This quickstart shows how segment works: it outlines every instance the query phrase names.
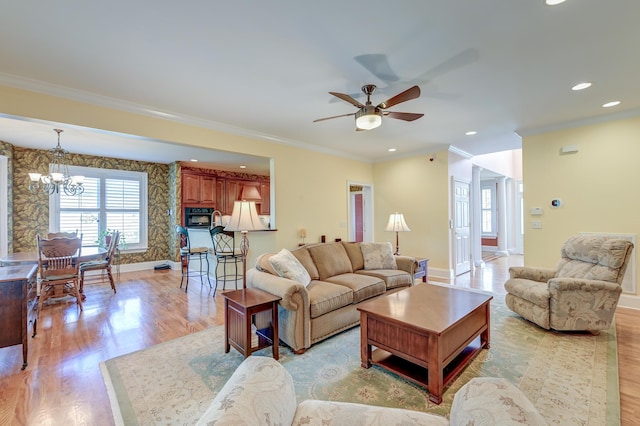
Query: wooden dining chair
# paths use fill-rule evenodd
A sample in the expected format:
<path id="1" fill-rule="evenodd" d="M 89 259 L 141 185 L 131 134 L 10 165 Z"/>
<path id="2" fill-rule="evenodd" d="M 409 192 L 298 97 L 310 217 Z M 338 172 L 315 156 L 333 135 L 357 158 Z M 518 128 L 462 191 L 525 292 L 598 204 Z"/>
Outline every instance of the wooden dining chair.
<path id="1" fill-rule="evenodd" d="M 91 271 L 106 271 L 112 289 L 115 293 L 117 292 L 114 279 L 112 273 L 112 263 L 117 253 L 117 250 L 120 239 L 120 232 L 116 230 L 112 232 L 105 258 L 91 261 L 84 262 L 80 263 L 79 269 L 80 271 L 80 293 L 84 292 L 85 273 Z"/>
<path id="2" fill-rule="evenodd" d="M 80 308 L 82 311 L 82 304 L 81 295 L 79 291 L 79 263 L 77 260 L 80 255 L 82 246 L 82 237 L 69 238 L 59 237 L 48 239 L 43 238 L 37 234 L 38 258 L 40 281 L 40 290 L 38 304 L 39 311 L 41 310 L 45 301 L 50 298 L 59 297 L 70 295 L 75 297 Z"/>
<path id="3" fill-rule="evenodd" d="M 74 238 L 78 236 L 78 231 L 77 228 L 75 232 L 49 232 L 47 235 L 47 239 L 58 238 Z"/>

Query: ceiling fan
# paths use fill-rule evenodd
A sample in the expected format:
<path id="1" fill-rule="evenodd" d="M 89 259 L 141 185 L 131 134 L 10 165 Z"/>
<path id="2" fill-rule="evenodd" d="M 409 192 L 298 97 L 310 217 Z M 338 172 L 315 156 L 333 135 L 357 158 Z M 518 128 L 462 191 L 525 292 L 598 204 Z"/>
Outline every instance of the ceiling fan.
<path id="1" fill-rule="evenodd" d="M 356 131 L 374 129 L 380 126 L 382 122 L 382 116 L 408 121 L 413 121 L 424 116 L 424 114 L 418 113 L 413 113 L 386 111 L 386 109 L 403 102 L 418 98 L 421 92 L 419 86 L 414 86 L 392 97 L 386 101 L 374 106 L 370 101 L 370 97 L 377 87 L 372 84 L 368 84 L 361 87 L 362 92 L 366 94 L 367 99 L 364 105 L 349 95 L 335 92 L 329 92 L 330 94 L 351 104 L 359 109 L 354 113 L 322 118 L 313 121 L 316 122 L 347 116 L 355 116 L 356 126 Z"/>

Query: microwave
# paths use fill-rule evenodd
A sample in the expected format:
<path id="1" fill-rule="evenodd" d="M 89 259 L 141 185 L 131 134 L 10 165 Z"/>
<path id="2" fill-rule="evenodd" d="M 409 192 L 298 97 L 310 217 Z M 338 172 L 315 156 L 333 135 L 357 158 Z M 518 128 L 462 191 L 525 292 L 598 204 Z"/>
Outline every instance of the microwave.
<path id="1" fill-rule="evenodd" d="M 211 208 L 199 208 L 186 207 L 184 215 L 185 225 L 186 228 L 195 228 L 206 229 L 210 228 L 212 219 L 212 215 L 215 209 Z"/>

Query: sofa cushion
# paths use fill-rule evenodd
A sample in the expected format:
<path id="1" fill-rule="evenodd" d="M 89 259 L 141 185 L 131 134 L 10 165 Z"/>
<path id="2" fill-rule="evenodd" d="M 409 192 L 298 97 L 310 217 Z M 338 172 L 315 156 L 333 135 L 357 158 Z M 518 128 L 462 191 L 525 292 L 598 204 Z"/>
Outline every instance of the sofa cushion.
<path id="1" fill-rule="evenodd" d="M 625 269 L 621 269 L 627 257 L 627 252 L 632 249 L 630 242 L 619 239 L 614 239 L 605 236 L 583 235 L 578 235 L 567 240 L 561 250 L 562 258 L 557 267 L 557 277 L 590 279 L 621 283 Z"/>
<path id="2" fill-rule="evenodd" d="M 261 255 L 256 259 L 256 269 L 262 272 L 268 273 L 272 275 L 279 276 L 279 275 L 274 269 L 269 260 L 275 253 L 265 253 Z"/>
<path id="3" fill-rule="evenodd" d="M 472 379 L 455 394 L 450 413 L 450 422 L 451 426 L 484 425 L 547 425 L 547 423 L 533 405 L 519 389 L 505 379 L 499 378 L 481 377 Z"/>
<path id="4" fill-rule="evenodd" d="M 393 253 L 392 244 L 388 242 L 382 243 L 369 242 L 367 243 L 361 243 L 360 245 L 364 260 L 364 270 L 387 269 L 397 269 L 397 265 Z"/>
<path id="5" fill-rule="evenodd" d="M 311 282 L 310 276 L 306 269 L 292 253 L 286 249 L 282 249 L 279 253 L 270 257 L 269 262 L 272 266 L 279 276 L 287 278 L 306 286 Z"/>
<path id="6" fill-rule="evenodd" d="M 318 426 L 338 424 L 345 425 L 359 425 L 363 426 L 370 425 L 398 426 L 405 425 L 445 426 L 449 424 L 446 418 L 432 414 L 404 409 L 384 407 L 353 403 L 315 400 L 304 400 L 298 405 L 292 425 Z"/>
<path id="7" fill-rule="evenodd" d="M 365 275 L 372 276 L 384 280 L 387 290 L 400 287 L 409 286 L 413 285 L 413 277 L 405 271 L 396 269 L 381 269 L 377 270 L 363 270 L 355 271 L 355 273 Z"/>
<path id="8" fill-rule="evenodd" d="M 312 280 L 307 289 L 309 294 L 310 312 L 311 318 L 316 318 L 326 313 L 331 312 L 345 306 L 347 306 L 353 303 L 353 291 L 347 287 L 322 281 Z"/>
<path id="9" fill-rule="evenodd" d="M 340 285 L 349 288 L 353 293 L 353 303 L 358 303 L 362 301 L 382 294 L 386 291 L 386 287 L 385 283 L 382 279 L 375 277 L 352 273 L 350 273 L 337 275 L 326 279 L 326 281 Z"/>
<path id="10" fill-rule="evenodd" d="M 196 425 L 222 424 L 227 425 L 290 424 L 296 412 L 296 395 L 291 375 L 276 361 L 271 358 L 256 356 L 250 356 L 243 361 L 218 393 Z"/>
<path id="11" fill-rule="evenodd" d="M 343 244 L 352 264 L 352 269 L 354 272 L 358 270 L 364 269 L 364 260 L 361 248 L 359 242 L 343 242 Z"/>
<path id="12" fill-rule="evenodd" d="M 291 252 L 306 269 L 310 276 L 311 280 L 316 280 L 320 279 L 318 270 L 313 261 L 309 252 L 305 246 L 299 247 L 291 251 Z"/>
<path id="13" fill-rule="evenodd" d="M 337 275 L 352 272 L 351 262 L 341 241 L 336 243 L 320 244 L 308 247 L 308 249 L 319 273 L 319 279 L 324 281 L 327 278 Z"/>

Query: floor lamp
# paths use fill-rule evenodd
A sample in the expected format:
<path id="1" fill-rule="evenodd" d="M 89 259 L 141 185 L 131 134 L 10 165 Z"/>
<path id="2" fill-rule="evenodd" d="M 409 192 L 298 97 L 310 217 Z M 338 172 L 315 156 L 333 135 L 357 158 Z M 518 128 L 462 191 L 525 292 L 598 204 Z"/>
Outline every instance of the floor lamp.
<path id="1" fill-rule="evenodd" d="M 389 220 L 385 230 L 388 231 L 392 231 L 396 232 L 396 248 L 395 255 L 399 255 L 399 239 L 398 232 L 406 232 L 411 230 L 406 223 L 403 214 L 396 213 L 389 216 Z"/>
<path id="2" fill-rule="evenodd" d="M 226 231 L 239 231 L 242 235 L 240 249 L 242 257 L 243 269 L 243 290 L 246 289 L 246 260 L 249 249 L 248 231 L 262 230 L 266 229 L 260 220 L 256 207 L 255 201 L 234 201 L 234 205 L 231 217 L 228 224 L 224 229 Z"/>

